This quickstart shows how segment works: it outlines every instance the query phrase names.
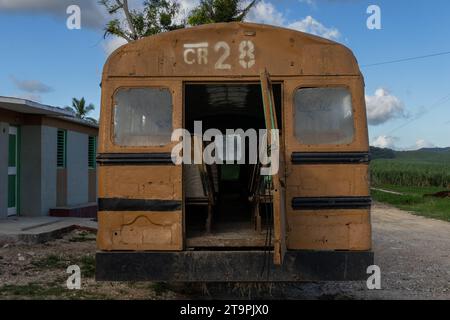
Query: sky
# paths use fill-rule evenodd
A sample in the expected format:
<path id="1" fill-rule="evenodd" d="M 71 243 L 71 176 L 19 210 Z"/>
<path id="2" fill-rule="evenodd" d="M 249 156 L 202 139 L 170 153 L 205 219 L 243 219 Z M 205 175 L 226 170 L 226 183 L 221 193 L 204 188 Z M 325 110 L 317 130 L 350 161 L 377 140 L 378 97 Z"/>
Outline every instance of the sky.
<path id="1" fill-rule="evenodd" d="M 318 35 L 342 43 L 353 51 L 359 62 L 365 79 L 370 141 L 373 146 L 394 148 L 400 150 L 412 150 L 424 147 L 450 147 L 450 53 L 450 0 L 440 0 L 260 0 L 247 17 L 247 21 L 278 25 Z M 100 84 L 103 65 L 111 52 L 125 42 L 120 39 L 103 36 L 108 15 L 96 0 L 0 0 L 0 96 L 12 96 L 24 98 L 50 105 L 63 107 L 70 104 L 72 97 L 84 97 L 96 106 L 93 116 L 98 117 L 100 105 Z M 70 5 L 78 5 L 81 10 L 81 29 L 68 30 L 66 23 L 69 16 L 66 11 Z M 378 5 L 381 29 L 368 29 L 367 20 L 373 23 L 373 11 L 367 12 L 370 5 Z M 197 4 L 199 0 L 175 0 L 180 2 L 184 14 Z M 128 0 L 133 8 L 139 8 L 144 0 Z M 424 56 L 429 57 L 417 59 L 408 59 Z"/>

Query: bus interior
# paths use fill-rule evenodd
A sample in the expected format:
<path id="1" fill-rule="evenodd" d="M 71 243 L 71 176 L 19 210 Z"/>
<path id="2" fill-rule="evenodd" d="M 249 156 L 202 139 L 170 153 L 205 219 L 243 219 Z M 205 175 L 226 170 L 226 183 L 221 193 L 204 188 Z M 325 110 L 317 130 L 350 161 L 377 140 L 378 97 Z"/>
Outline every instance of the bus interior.
<path id="1" fill-rule="evenodd" d="M 271 242 L 271 227 L 273 216 L 273 208 L 269 188 L 265 188 L 264 180 L 259 173 L 260 164 L 251 164 L 249 160 L 249 138 L 236 142 L 237 137 L 225 134 L 227 129 L 257 130 L 266 128 L 264 114 L 261 86 L 259 82 L 251 83 L 186 83 L 184 87 L 184 126 L 191 134 L 195 131 L 194 125 L 195 121 L 201 121 L 202 135 L 209 129 L 219 129 L 224 136 L 220 149 L 224 152 L 219 156 L 224 163 L 207 165 L 183 164 L 183 172 L 185 207 L 185 231 L 188 248 L 238 248 L 243 249 L 269 247 Z M 272 87 L 278 125 L 281 130 L 282 83 L 274 83 Z M 205 151 L 208 142 L 200 142 L 201 151 Z M 237 159 L 245 156 L 245 164 L 238 164 Z M 242 144 L 245 149 L 245 154 L 239 151 Z"/>

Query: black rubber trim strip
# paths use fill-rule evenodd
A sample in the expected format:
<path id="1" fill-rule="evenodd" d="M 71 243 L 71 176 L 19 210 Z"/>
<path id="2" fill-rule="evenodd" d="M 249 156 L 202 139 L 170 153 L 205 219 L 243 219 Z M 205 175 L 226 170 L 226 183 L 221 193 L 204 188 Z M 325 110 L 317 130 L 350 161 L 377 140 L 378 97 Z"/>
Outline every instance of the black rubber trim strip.
<path id="1" fill-rule="evenodd" d="M 314 210 L 337 209 L 368 209 L 371 207 L 372 201 L 371 197 L 318 197 L 314 198 L 310 197 L 297 197 L 292 199 L 292 208 L 295 210 Z"/>
<path id="2" fill-rule="evenodd" d="M 182 201 L 174 200 L 160 200 L 138 199 L 109 198 L 98 198 L 98 210 L 101 211 L 176 211 L 181 210 L 182 206 Z"/>
<path id="3" fill-rule="evenodd" d="M 267 271 L 261 274 L 261 262 L 273 260 L 273 253 L 262 248 L 258 251 L 236 251 L 228 250 L 190 251 L 171 252 L 167 251 L 149 252 L 96 252 L 96 281 L 149 281 L 172 282 L 284 282 L 311 281 L 346 281 L 367 280 L 367 268 L 374 264 L 374 254 L 370 251 L 287 251 L 282 266 L 275 266 L 271 262 L 266 266 Z"/>
<path id="4" fill-rule="evenodd" d="M 370 154 L 367 152 L 341 153 L 312 153 L 294 152 L 291 156 L 291 160 L 293 164 L 351 164 L 370 163 Z"/>
<path id="5" fill-rule="evenodd" d="M 97 155 L 97 163 L 100 165 L 174 165 L 171 157 L 171 153 L 113 153 L 105 153 Z"/>

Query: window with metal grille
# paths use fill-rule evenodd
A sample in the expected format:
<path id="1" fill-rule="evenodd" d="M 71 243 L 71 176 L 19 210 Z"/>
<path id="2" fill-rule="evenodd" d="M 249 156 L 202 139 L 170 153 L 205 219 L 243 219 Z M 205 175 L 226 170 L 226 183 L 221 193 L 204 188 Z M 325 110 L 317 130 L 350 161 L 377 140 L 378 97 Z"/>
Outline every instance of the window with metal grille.
<path id="1" fill-rule="evenodd" d="M 60 168 L 65 168 L 66 166 L 66 148 L 67 132 L 64 130 L 58 129 L 57 134 L 57 167 Z"/>
<path id="2" fill-rule="evenodd" d="M 90 169 L 95 169 L 96 167 L 96 148 L 97 150 L 96 141 L 96 137 L 92 136 L 89 136 L 88 147 L 88 165 Z"/>

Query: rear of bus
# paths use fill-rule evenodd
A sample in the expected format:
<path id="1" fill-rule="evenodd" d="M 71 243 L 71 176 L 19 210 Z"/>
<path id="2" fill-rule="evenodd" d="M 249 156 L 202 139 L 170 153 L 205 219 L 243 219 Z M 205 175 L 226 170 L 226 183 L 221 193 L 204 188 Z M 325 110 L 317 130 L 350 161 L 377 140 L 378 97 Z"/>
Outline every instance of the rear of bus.
<path id="1" fill-rule="evenodd" d="M 108 59 L 103 72 L 98 164 L 99 188 L 97 279 L 118 281 L 139 280 L 168 281 L 278 281 L 359 280 L 367 278 L 366 270 L 373 262 L 370 215 L 369 150 L 363 79 L 356 60 L 350 50 L 334 42 L 288 29 L 245 23 L 228 23 L 207 25 L 170 32 L 136 41 L 118 49 Z M 237 158 L 247 157 L 252 146 L 251 133 L 277 132 L 279 159 L 278 170 L 270 175 L 261 175 L 262 161 L 239 163 Z M 207 133 L 221 131 L 221 163 L 176 163 L 174 156 L 181 141 L 173 135 L 177 129 L 189 134 L 193 146 L 188 153 L 205 155 L 213 144 Z M 241 152 L 229 152 L 229 142 L 243 147 Z M 242 139 L 235 131 L 247 133 Z"/>

